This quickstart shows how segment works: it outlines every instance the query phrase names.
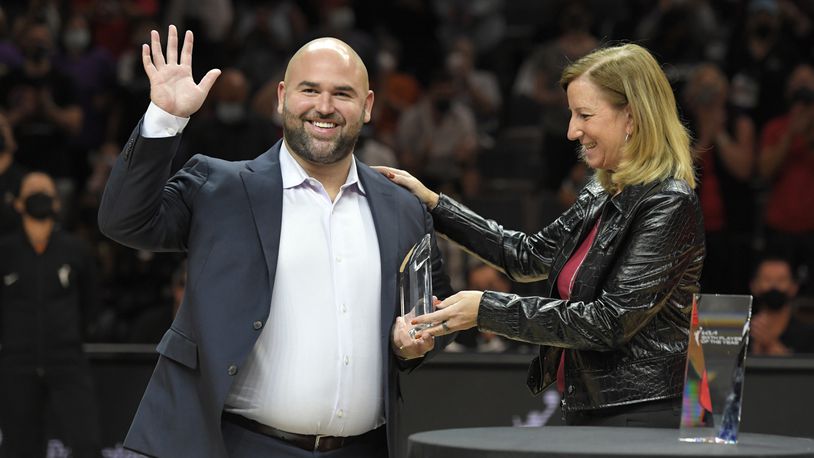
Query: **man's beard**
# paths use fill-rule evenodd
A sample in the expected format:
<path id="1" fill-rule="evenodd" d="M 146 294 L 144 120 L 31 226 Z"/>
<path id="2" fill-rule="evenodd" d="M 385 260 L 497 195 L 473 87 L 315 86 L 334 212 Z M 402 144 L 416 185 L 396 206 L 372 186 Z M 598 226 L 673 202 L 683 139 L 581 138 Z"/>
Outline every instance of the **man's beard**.
<path id="1" fill-rule="evenodd" d="M 326 145 L 319 145 L 327 142 L 316 140 L 305 131 L 305 121 L 292 113 L 284 105 L 283 110 L 283 133 L 288 146 L 296 154 L 309 162 L 326 165 L 333 164 L 340 161 L 352 153 L 361 130 L 362 119 L 360 119 L 358 127 L 344 124 L 348 128 L 347 132 L 342 132 L 333 142 L 332 148 L 323 154 L 317 152 L 325 149 Z M 341 116 L 318 117 L 319 120 L 336 123 L 338 127 L 342 123 Z"/>

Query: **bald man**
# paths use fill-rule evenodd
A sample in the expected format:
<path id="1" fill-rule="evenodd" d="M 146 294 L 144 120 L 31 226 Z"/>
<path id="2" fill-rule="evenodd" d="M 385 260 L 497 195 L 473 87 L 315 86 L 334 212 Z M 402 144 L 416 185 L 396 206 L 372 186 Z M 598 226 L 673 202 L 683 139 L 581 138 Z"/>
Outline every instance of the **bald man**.
<path id="1" fill-rule="evenodd" d="M 430 351 L 437 351 L 446 342 L 410 339 L 404 320 L 398 317 L 397 270 L 404 255 L 425 234 L 433 232 L 431 219 L 417 199 L 353 158 L 353 149 L 363 124 L 369 121 L 374 98 L 364 64 L 353 50 L 340 40 L 325 38 L 309 42 L 293 56 L 278 87 L 278 109 L 284 120 L 284 137 L 255 160 L 232 163 L 196 154 L 176 175 L 169 177 L 170 164 L 189 116 L 199 109 L 220 71 L 211 69 L 197 85 L 191 77 L 192 33 L 187 31 L 179 57 L 177 31 L 170 25 L 165 59 L 156 30 L 143 48 L 143 65 L 151 83 L 151 105 L 122 152 L 107 184 L 99 214 L 99 225 L 104 234 L 124 244 L 138 249 L 187 251 L 188 277 L 184 300 L 172 325 L 158 346 L 159 360 L 126 439 L 124 446 L 154 457 L 242 457 L 277 456 L 396 457 L 398 369 L 415 368 Z M 433 239 L 433 280 L 437 296 L 449 295 L 449 286 Z"/>

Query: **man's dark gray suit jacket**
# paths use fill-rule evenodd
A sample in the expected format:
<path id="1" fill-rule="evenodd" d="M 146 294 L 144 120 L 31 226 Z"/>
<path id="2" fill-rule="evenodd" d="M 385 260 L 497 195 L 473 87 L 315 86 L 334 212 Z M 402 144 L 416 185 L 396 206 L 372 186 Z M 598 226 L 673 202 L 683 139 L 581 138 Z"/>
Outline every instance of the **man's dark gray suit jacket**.
<path id="1" fill-rule="evenodd" d="M 282 212 L 282 181 L 279 160 L 280 141 L 253 161 L 229 162 L 197 155 L 170 178 L 171 163 L 182 137 L 142 138 L 138 125 L 115 164 L 103 196 L 98 219 L 102 233 L 129 247 L 155 251 L 186 251 L 188 255 L 188 278 L 183 304 L 171 326 L 158 345 L 159 358 L 127 436 L 124 446 L 139 452 L 158 457 L 226 457 L 220 426 L 223 406 L 234 379 L 268 319 L 276 269 L 285 269 L 277 262 Z M 404 255 L 425 233 L 433 233 L 432 220 L 421 203 L 410 193 L 387 180 L 357 160 L 358 175 L 366 191 L 374 221 L 381 255 L 381 349 L 386 370 L 382 386 L 371 386 L 370 391 L 385 389 L 388 444 L 393 457 L 399 399 L 398 369 L 412 368 L 421 361 L 399 362 L 390 349 L 390 334 L 398 309 L 397 272 Z M 436 295 L 443 298 L 451 292 L 434 239 L 433 282 Z M 446 343 L 438 341 L 436 351 Z"/>

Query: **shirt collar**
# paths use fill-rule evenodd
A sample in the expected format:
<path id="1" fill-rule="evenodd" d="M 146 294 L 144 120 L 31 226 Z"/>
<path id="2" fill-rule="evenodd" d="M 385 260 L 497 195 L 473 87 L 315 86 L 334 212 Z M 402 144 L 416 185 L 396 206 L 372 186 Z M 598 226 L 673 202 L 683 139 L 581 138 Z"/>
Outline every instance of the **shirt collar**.
<path id="1" fill-rule="evenodd" d="M 293 158 L 292 154 L 288 149 L 285 141 L 282 141 L 280 149 L 280 163 L 283 186 L 283 190 L 297 187 L 309 182 L 311 178 L 299 163 Z M 356 161 L 354 155 L 346 181 L 341 187 L 343 189 L 354 185 L 362 195 L 367 195 L 358 176 Z"/>

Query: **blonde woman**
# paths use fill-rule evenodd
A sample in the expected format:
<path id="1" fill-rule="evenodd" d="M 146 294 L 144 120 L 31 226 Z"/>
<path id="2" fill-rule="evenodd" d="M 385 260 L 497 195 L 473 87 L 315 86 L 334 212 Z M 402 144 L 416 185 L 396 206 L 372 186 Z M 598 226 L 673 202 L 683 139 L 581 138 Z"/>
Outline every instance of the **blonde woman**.
<path id="1" fill-rule="evenodd" d="M 430 209 L 437 230 L 518 282 L 545 281 L 546 297 L 526 297 L 491 291 L 461 291 L 440 303 L 438 312 L 416 319 L 414 323 L 435 323 L 423 333 L 437 336 L 473 327 L 514 339 L 540 345 L 540 355 L 530 367 L 528 385 L 535 394 L 556 382 L 563 396 L 563 411 L 567 424 L 584 425 L 678 427 L 693 292 L 697 292 L 705 252 L 702 214 L 696 194 L 689 137 L 678 116 L 673 92 L 661 68 L 649 52 L 634 43 L 597 50 L 565 68 L 561 80 L 571 112 L 567 138 L 580 143 L 580 157 L 595 171 L 592 181 L 580 192 L 576 202 L 553 223 L 533 235 L 505 229 L 496 222 L 482 218 L 449 197 L 432 192 L 405 171 L 380 167 L 379 172 L 415 193 Z"/>

